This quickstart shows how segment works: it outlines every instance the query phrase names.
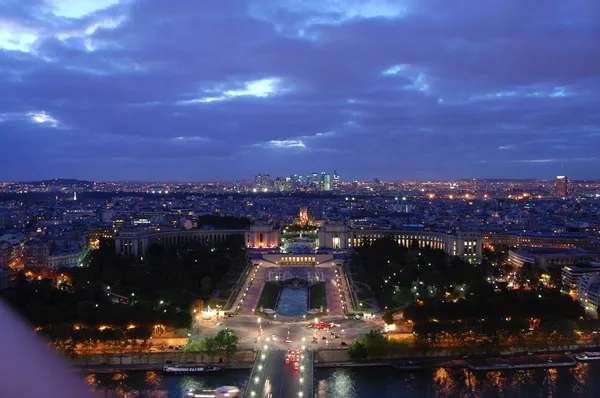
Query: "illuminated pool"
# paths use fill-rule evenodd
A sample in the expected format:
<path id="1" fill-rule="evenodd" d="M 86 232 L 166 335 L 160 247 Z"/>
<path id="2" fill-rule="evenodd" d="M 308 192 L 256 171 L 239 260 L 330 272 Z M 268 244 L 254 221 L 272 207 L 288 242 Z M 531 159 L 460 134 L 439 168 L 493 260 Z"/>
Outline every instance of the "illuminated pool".
<path id="1" fill-rule="evenodd" d="M 281 315 L 291 317 L 303 315 L 307 313 L 308 299 L 308 288 L 302 288 L 295 289 L 289 288 L 283 288 L 280 295 L 279 301 L 277 305 L 276 312 Z"/>

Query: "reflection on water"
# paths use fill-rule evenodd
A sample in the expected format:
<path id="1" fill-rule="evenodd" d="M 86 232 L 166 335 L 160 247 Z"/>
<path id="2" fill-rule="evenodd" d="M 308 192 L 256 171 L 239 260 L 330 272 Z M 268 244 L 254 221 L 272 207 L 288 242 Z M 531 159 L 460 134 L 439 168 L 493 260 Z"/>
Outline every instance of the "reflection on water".
<path id="1" fill-rule="evenodd" d="M 496 397 L 501 398 L 524 397 L 550 397 L 555 398 L 600 397 L 600 364 L 592 365 L 580 364 L 573 368 L 544 369 L 509 371 L 476 372 L 465 369 L 444 369 L 440 368 L 415 372 L 398 371 L 391 368 L 355 368 L 317 369 L 315 376 L 317 383 L 315 387 L 316 396 L 320 398 L 390 397 L 449 397 L 480 398 Z M 549 382 L 552 389 L 546 388 Z"/>
<path id="2" fill-rule="evenodd" d="M 293 289 L 289 288 L 283 288 L 281 292 L 276 311 L 279 314 L 286 316 L 300 316 L 307 313 L 308 299 L 308 289 L 306 288 Z"/>
<path id="3" fill-rule="evenodd" d="M 89 374 L 86 379 L 92 390 L 101 393 L 105 396 L 125 398 L 134 397 L 146 397 L 161 398 L 174 397 L 181 398 L 188 389 L 212 389 L 226 385 L 231 385 L 245 388 L 250 371 L 241 370 L 223 372 L 218 374 L 194 375 L 177 376 L 171 375 L 165 375 L 161 372 L 148 371 L 144 372 L 132 372 L 112 374 Z"/>
<path id="4" fill-rule="evenodd" d="M 600 364 L 585 365 L 580 364 L 573 368 L 544 369 L 509 371 L 475 372 L 464 369 L 435 369 L 412 372 L 406 372 L 384 367 L 346 368 L 318 368 L 315 372 L 315 396 L 319 398 L 356 398 L 360 397 L 397 398 L 413 397 L 500 398 L 525 397 L 530 398 L 550 397 L 555 398 L 593 398 L 600 397 Z M 166 376 L 160 372 L 133 372 L 113 374 L 92 374 L 87 376 L 87 381 L 93 390 L 110 397 L 181 397 L 186 390 L 194 388 L 214 388 L 224 385 L 234 385 L 243 389 L 246 385 L 249 371 L 227 371 L 216 375 Z"/>

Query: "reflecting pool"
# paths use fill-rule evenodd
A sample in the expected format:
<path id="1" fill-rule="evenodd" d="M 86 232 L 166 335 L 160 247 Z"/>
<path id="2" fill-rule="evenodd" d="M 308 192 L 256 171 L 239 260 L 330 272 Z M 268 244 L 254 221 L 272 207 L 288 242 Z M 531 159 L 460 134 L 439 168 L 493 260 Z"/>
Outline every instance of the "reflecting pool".
<path id="1" fill-rule="evenodd" d="M 277 314 L 291 317 L 304 315 L 307 311 L 308 299 L 308 289 L 304 288 L 293 289 L 291 288 L 283 288 L 280 294 L 279 302 L 278 302 L 276 310 Z"/>

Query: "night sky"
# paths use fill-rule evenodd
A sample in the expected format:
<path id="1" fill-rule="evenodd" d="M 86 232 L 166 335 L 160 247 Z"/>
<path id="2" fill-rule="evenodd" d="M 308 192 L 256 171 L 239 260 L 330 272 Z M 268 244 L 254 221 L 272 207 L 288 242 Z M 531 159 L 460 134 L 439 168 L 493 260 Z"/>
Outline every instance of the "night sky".
<path id="1" fill-rule="evenodd" d="M 477 177 L 553 178 L 560 173 L 575 178 L 600 178 L 600 0 L 213 0 L 0 0 L 0 180 L 64 177 L 103 180 L 197 181 L 248 178 L 259 172 L 274 176 L 338 170 L 343 179 L 430 180 Z"/>

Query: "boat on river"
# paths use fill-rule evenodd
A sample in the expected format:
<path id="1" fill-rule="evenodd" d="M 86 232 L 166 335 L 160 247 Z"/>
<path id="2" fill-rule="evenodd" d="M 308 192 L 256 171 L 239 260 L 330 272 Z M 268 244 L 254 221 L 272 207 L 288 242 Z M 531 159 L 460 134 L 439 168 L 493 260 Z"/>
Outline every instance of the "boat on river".
<path id="1" fill-rule="evenodd" d="M 187 398 L 217 398 L 232 397 L 236 397 L 240 396 L 240 388 L 233 386 L 223 386 L 214 390 L 202 389 L 191 389 L 182 397 Z"/>
<path id="2" fill-rule="evenodd" d="M 584 352 L 579 354 L 575 355 L 575 359 L 581 362 L 587 362 L 600 361 L 600 352 Z"/>
<path id="3" fill-rule="evenodd" d="M 163 367 L 163 371 L 167 373 L 179 374 L 192 373 L 215 372 L 219 371 L 223 368 L 217 366 L 209 365 L 183 364 L 178 365 L 168 365 Z"/>

